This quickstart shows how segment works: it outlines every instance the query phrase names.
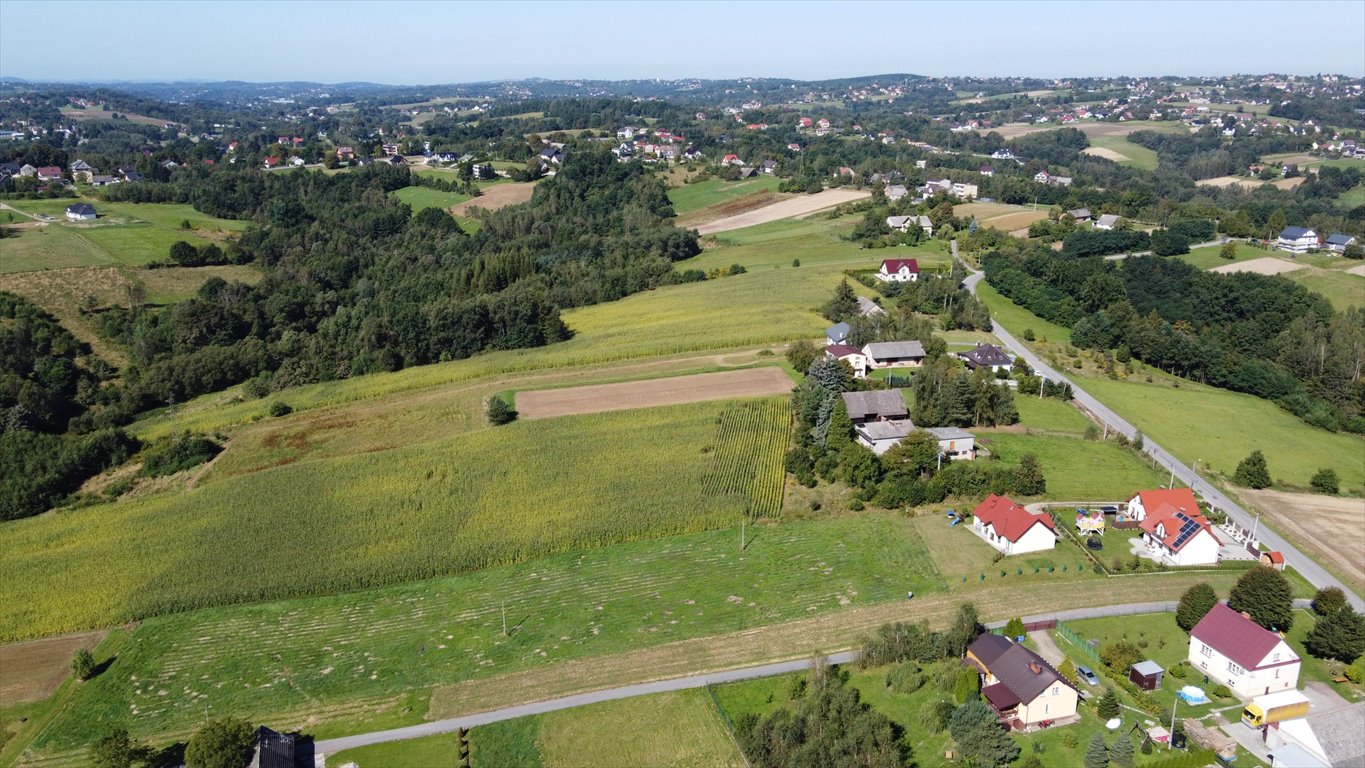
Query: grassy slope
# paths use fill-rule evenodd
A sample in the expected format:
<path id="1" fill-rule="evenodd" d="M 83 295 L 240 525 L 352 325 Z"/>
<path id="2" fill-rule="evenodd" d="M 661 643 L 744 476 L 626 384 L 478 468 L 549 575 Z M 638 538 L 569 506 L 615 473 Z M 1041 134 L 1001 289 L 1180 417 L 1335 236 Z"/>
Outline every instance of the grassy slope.
<path id="1" fill-rule="evenodd" d="M 469 195 L 453 192 L 447 192 L 426 187 L 410 186 L 395 191 L 390 194 L 410 206 L 414 215 L 421 210 L 428 208 L 439 208 L 446 209 L 473 198 Z"/>
<path id="2" fill-rule="evenodd" d="M 983 441 L 1006 465 L 1015 465 L 1025 453 L 1038 455 L 1047 480 L 1047 498 L 1062 500 L 1112 500 L 1128 498 L 1136 490 L 1159 486 L 1164 478 L 1134 454 L 1121 448 L 1114 442 L 1091 442 L 1068 437 L 999 433 L 981 436 Z"/>
<path id="3" fill-rule="evenodd" d="M 1286 274 L 1289 279 L 1324 297 L 1338 310 L 1343 311 L 1351 307 L 1365 307 L 1365 277 L 1345 273 L 1340 270 L 1326 270 L 1311 267 Z"/>
<path id="4" fill-rule="evenodd" d="M 1089 138 L 1091 146 L 1108 149 L 1123 155 L 1129 159 L 1122 161 L 1118 161 L 1120 165 L 1130 166 L 1146 170 L 1155 170 L 1158 163 L 1158 157 L 1155 151 L 1128 141 L 1125 137 L 1115 136 L 1094 136 Z"/>
<path id="5" fill-rule="evenodd" d="M 355 728 L 356 709 L 377 708 L 411 690 L 692 637 L 702 636 L 898 599 L 906 588 L 926 596 L 943 590 L 922 543 L 906 520 L 886 514 L 750 528 L 750 545 L 741 555 L 736 531 L 722 531 L 573 552 L 520 565 L 359 593 L 177 614 L 143 621 L 111 670 L 81 688 L 76 699 L 36 746 L 55 750 L 70 749 L 119 722 L 144 735 L 176 734 L 197 725 L 206 702 L 216 711 L 272 713 L 276 722 L 300 722 L 311 715 L 347 715 Z M 512 635 L 500 636 L 500 608 L 505 602 Z"/>
<path id="6" fill-rule="evenodd" d="M 1236 258 L 1229 260 L 1221 259 L 1220 252 L 1223 246 L 1212 246 L 1191 250 L 1189 253 L 1174 257 L 1201 269 L 1210 269 L 1226 265 L 1258 258 L 1274 257 L 1278 253 L 1271 250 L 1259 248 L 1240 241 L 1236 246 L 1237 253 Z"/>
<path id="7" fill-rule="evenodd" d="M 1198 460 L 1201 471 L 1208 467 L 1230 477 L 1239 461 L 1257 447 L 1267 456 L 1272 477 L 1304 488 L 1317 468 L 1332 467 L 1339 473 L 1343 490 L 1365 489 L 1365 466 L 1359 459 L 1365 449 L 1365 439 L 1344 433 L 1332 433 L 1310 426 L 1270 402 L 1251 396 L 1152 373 L 1152 384 L 1133 378 L 1123 381 L 1092 377 L 1081 378 L 1077 383 L 1187 463 Z M 980 288 L 980 297 L 1007 328 L 1019 335 L 1019 329 L 1032 326 L 1042 339 L 1069 341 L 1069 330 L 1044 321 L 1014 304 L 983 283 Z"/>
<path id="8" fill-rule="evenodd" d="M 653 768 L 684 767 L 740 766 L 744 763 L 737 746 L 726 731 L 724 724 L 705 690 L 693 689 L 609 702 L 550 713 L 540 717 L 539 743 L 542 763 L 548 768 L 597 765 L 648 766 Z"/>
<path id="9" fill-rule="evenodd" d="M 684 185 L 669 190 L 669 198 L 673 205 L 675 213 L 681 215 L 747 195 L 759 192 L 776 190 L 781 180 L 773 176 L 761 176 L 757 178 L 740 181 L 730 181 L 714 179 Z"/>

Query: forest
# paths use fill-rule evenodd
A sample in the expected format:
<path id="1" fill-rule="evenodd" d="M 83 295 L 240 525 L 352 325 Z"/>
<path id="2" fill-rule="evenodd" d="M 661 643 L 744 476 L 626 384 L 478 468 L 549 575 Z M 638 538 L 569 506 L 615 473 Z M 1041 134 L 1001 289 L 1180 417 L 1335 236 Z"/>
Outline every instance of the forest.
<path id="1" fill-rule="evenodd" d="M 1128 258 L 1120 265 L 1101 259 L 1070 259 L 1043 248 L 1020 246 L 991 252 L 982 259 L 988 281 L 1004 295 L 1043 318 L 1071 327 L 1073 343 L 1080 347 L 1112 351 L 1119 362 L 1134 358 L 1182 377 L 1269 399 L 1307 422 L 1334 431 L 1365 432 L 1365 315 L 1356 309 L 1336 313 L 1324 298 L 1284 278 L 1247 273 L 1221 274 L 1206 272 L 1180 261 L 1155 256 Z"/>

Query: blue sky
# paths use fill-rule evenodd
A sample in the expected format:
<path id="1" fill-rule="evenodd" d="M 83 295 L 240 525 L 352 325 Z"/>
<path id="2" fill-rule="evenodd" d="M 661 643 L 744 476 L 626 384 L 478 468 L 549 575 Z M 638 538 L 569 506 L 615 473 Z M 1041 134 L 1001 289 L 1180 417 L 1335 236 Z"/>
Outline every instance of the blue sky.
<path id="1" fill-rule="evenodd" d="M 0 75 L 45 80 L 308 80 L 328 83 L 357 80 L 402 84 L 430 84 L 530 77 L 607 79 L 764 76 L 815 79 L 898 72 L 933 75 L 1059 76 L 1262 73 L 1365 75 L 1365 1 L 1316 2 L 921 2 L 507 2 L 485 3 L 391 2 L 197 2 L 88 2 L 5 0 L 0 1 Z"/>

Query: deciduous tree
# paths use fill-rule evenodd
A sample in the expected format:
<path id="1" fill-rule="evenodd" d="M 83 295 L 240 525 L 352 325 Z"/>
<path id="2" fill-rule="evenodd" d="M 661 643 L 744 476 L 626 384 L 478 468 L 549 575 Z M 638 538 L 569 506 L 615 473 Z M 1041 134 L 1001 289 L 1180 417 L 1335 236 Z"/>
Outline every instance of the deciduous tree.
<path id="1" fill-rule="evenodd" d="M 1271 486 L 1271 480 L 1266 461 L 1260 449 L 1256 449 L 1238 464 L 1235 471 L 1234 480 L 1238 485 L 1254 489 L 1263 489 Z"/>
<path id="2" fill-rule="evenodd" d="M 248 721 L 238 718 L 224 718 L 211 721 L 190 738 L 185 751 L 185 768 L 242 768 L 250 761 L 254 746 L 254 730 Z"/>
<path id="3" fill-rule="evenodd" d="M 1315 613 L 1320 617 L 1328 615 L 1344 608 L 1347 604 L 1344 592 L 1338 587 L 1332 586 L 1318 589 L 1312 600 L 1312 607 Z"/>

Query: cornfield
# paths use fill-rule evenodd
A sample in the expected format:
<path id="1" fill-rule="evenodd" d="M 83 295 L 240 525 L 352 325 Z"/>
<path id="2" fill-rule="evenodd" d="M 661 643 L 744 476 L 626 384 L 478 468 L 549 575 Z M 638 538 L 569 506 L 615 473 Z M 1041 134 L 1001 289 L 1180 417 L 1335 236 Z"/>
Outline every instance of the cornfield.
<path id="1" fill-rule="evenodd" d="M 344 592 L 520 562 L 563 551 L 732 526 L 745 514 L 772 514 L 780 506 L 782 453 L 789 421 L 784 397 L 737 404 L 716 402 L 567 417 L 482 429 L 439 441 L 360 455 L 305 461 L 203 484 L 191 491 L 170 492 L 9 523 L 0 544 L 0 640 L 31 637 L 219 605 Z M 704 450 L 717 442 L 717 416 L 733 410 L 745 418 L 721 429 L 720 450 Z"/>
<path id="2" fill-rule="evenodd" d="M 710 496 L 743 499 L 747 516 L 752 520 L 776 517 L 781 510 L 784 475 L 783 460 L 790 431 L 790 406 L 787 398 L 767 398 L 744 402 L 736 402 L 726 407 L 717 418 L 718 427 L 713 461 L 704 478 L 704 492 Z"/>

